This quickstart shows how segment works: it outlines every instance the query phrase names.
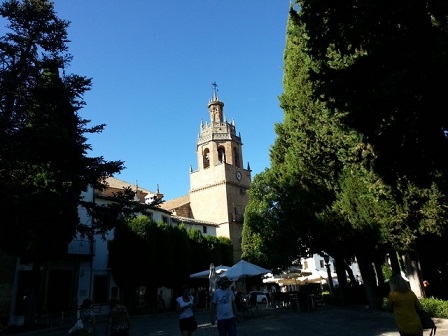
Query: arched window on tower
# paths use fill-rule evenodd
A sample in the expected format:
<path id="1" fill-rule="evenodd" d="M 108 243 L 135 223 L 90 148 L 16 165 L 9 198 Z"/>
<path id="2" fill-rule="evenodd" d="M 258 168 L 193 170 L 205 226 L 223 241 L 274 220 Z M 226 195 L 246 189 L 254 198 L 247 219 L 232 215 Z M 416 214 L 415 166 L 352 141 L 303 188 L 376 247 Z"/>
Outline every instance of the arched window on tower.
<path id="1" fill-rule="evenodd" d="M 239 168 L 240 168 L 240 160 L 238 150 L 235 146 L 233 149 L 234 153 L 234 165 Z"/>
<path id="2" fill-rule="evenodd" d="M 208 148 L 206 148 L 203 152 L 203 166 L 204 168 L 208 168 L 210 165 L 210 153 Z"/>
<path id="3" fill-rule="evenodd" d="M 219 147 L 218 148 L 218 163 L 221 164 L 226 162 L 226 159 L 225 148 L 221 146 Z"/>

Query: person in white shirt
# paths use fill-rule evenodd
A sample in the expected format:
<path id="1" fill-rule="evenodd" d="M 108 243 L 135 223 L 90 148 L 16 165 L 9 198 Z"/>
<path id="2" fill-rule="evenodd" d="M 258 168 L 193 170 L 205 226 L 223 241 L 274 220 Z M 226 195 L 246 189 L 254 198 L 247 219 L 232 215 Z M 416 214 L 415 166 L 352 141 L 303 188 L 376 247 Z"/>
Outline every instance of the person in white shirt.
<path id="1" fill-rule="evenodd" d="M 179 326 L 182 336 L 191 336 L 193 331 L 197 329 L 197 324 L 194 317 L 193 308 L 195 307 L 193 295 L 190 295 L 190 291 L 189 286 L 183 286 L 182 291 L 182 295 L 176 299 L 176 310 L 179 315 Z"/>
<path id="2" fill-rule="evenodd" d="M 237 319 L 240 319 L 235 300 L 235 296 L 230 287 L 232 282 L 227 277 L 223 277 L 218 280 L 218 287 L 215 291 L 212 299 L 211 320 L 212 326 L 217 320 L 217 327 L 219 336 L 237 336 Z"/>

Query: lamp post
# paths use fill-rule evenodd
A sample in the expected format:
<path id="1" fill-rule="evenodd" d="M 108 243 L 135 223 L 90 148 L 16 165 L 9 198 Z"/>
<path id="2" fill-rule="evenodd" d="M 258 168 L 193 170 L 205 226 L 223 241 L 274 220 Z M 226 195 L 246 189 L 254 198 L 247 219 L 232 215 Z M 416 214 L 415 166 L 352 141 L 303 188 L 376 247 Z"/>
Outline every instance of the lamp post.
<path id="1" fill-rule="evenodd" d="M 330 265 L 329 261 L 330 259 L 329 255 L 325 254 L 324 257 L 325 264 L 327 271 L 327 282 L 329 286 L 330 295 L 333 296 L 334 294 L 333 280 L 332 279 Z"/>

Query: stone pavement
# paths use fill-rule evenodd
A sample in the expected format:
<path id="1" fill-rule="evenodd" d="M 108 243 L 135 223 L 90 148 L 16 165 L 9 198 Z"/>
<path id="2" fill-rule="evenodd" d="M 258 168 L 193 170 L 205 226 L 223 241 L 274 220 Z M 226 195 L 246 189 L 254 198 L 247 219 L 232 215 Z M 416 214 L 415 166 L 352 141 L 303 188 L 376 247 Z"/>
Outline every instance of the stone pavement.
<path id="1" fill-rule="evenodd" d="M 259 308 L 259 313 L 254 313 L 247 318 L 240 321 L 238 325 L 238 336 L 287 336 L 291 335 L 310 336 L 398 336 L 392 314 L 384 311 L 372 311 L 364 307 L 345 307 L 320 306 L 313 312 L 300 312 L 296 310 L 283 308 L 273 309 Z M 163 314 L 133 317 L 131 327 L 130 336 L 176 336 L 181 335 L 178 326 L 178 317 L 174 312 Z M 201 310 L 195 313 L 200 328 L 192 334 L 196 336 L 218 336 L 217 327 L 210 324 L 210 315 L 208 310 Z M 36 332 L 21 333 L 20 336 L 31 335 L 60 336 L 67 335 L 67 328 L 55 328 Z M 436 319 L 437 328 L 437 336 L 448 336 L 448 320 L 442 319 Z M 105 322 L 99 322 L 96 336 L 106 336 L 106 326 Z M 430 335 L 428 330 L 424 332 L 424 336 Z"/>

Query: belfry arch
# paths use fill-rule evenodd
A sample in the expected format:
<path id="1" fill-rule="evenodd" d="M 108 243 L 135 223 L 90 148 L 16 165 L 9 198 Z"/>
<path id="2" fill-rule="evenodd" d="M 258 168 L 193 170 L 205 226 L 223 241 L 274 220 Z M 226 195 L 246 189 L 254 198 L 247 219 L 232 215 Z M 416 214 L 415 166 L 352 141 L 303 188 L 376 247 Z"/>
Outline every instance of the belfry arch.
<path id="1" fill-rule="evenodd" d="M 210 151 L 207 147 L 203 152 L 203 166 L 204 170 L 205 168 L 209 168 L 210 166 Z"/>
<path id="2" fill-rule="evenodd" d="M 219 146 L 218 149 L 218 162 L 219 164 L 226 163 L 226 154 L 225 147 L 223 146 Z"/>

